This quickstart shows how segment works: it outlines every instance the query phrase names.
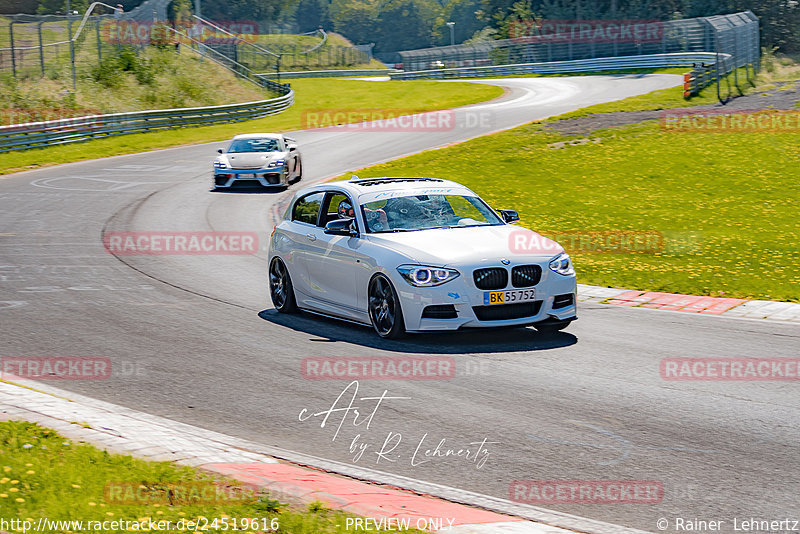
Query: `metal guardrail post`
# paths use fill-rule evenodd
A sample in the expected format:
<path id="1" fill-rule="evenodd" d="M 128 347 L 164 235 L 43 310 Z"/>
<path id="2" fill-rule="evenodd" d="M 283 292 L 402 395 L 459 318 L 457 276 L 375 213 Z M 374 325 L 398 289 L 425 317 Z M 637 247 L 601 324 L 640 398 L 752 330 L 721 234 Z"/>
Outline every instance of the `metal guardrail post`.
<path id="1" fill-rule="evenodd" d="M 96 21 L 95 29 L 97 46 L 98 62 L 102 62 L 102 52 L 100 28 L 100 20 L 99 17 Z"/>
<path id="2" fill-rule="evenodd" d="M 39 47 L 39 58 L 40 60 L 41 74 L 43 78 L 45 75 L 44 50 L 43 40 L 42 27 L 45 21 L 42 21 L 37 24 L 37 28 Z"/>
<path id="3" fill-rule="evenodd" d="M 683 94 L 684 98 L 687 99 L 691 96 L 691 85 L 692 73 L 684 73 Z"/>
<path id="4" fill-rule="evenodd" d="M 70 0 L 66 0 L 67 12 L 68 35 L 69 39 L 70 55 L 71 69 L 72 77 L 73 93 L 76 92 L 76 77 L 75 58 L 75 54 L 74 41 L 72 33 L 72 16 L 70 4 Z"/>
<path id="5" fill-rule="evenodd" d="M 9 25 L 9 29 L 10 45 L 11 53 L 12 75 L 15 79 L 17 75 L 16 73 L 16 69 L 15 48 L 14 41 L 13 26 L 15 21 L 11 20 Z"/>

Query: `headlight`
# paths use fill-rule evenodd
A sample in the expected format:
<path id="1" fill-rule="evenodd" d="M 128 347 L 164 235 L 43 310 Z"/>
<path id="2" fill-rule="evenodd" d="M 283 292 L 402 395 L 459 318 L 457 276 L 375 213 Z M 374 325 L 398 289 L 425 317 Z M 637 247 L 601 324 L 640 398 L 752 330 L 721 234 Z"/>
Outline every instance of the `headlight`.
<path id="1" fill-rule="evenodd" d="M 267 168 L 274 168 L 283 166 L 285 164 L 285 160 L 281 159 L 279 160 L 274 160 L 270 162 L 267 166 Z"/>
<path id="2" fill-rule="evenodd" d="M 396 268 L 398 271 L 408 283 L 416 287 L 431 287 L 440 285 L 450 281 L 458 277 L 461 274 L 455 270 L 438 267 L 414 265 L 402 265 Z"/>
<path id="3" fill-rule="evenodd" d="M 216 160 L 218 161 L 214 161 L 214 168 L 221 169 L 227 169 L 228 167 L 228 165 L 224 162 L 220 161 Z"/>
<path id="4" fill-rule="evenodd" d="M 551 270 L 559 274 L 566 276 L 575 274 L 574 268 L 573 268 L 570 257 L 567 253 L 562 253 L 550 261 L 549 266 Z"/>

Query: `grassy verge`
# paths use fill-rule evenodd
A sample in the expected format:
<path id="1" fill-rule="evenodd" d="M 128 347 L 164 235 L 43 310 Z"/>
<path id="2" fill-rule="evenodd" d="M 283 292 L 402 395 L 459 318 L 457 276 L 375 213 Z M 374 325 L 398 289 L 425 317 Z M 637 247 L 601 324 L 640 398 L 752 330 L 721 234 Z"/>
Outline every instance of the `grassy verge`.
<path id="1" fill-rule="evenodd" d="M 282 58 L 282 70 L 288 70 L 362 69 L 375 68 L 387 68 L 384 64 L 377 60 L 373 59 L 361 64 L 342 64 L 337 55 L 340 51 L 339 47 L 352 48 L 353 44 L 339 33 L 328 32 L 326 43 L 306 56 L 302 54 L 296 55 L 287 55 Z M 295 52 L 305 50 L 313 47 L 319 43 L 320 38 L 315 35 L 271 34 L 267 35 L 257 35 L 255 43 L 267 48 L 274 52 Z"/>
<path id="2" fill-rule="evenodd" d="M 465 82 L 443 84 L 435 81 L 377 82 L 330 79 L 295 79 L 290 81 L 296 93 L 295 105 L 279 115 L 245 122 L 123 136 L 67 145 L 3 154 L 0 164 L 0 174 L 69 162 L 176 146 L 223 140 L 239 133 L 266 131 L 288 131 L 306 128 L 305 112 L 312 110 L 342 111 L 364 109 L 394 109 L 413 113 L 454 107 L 489 100 L 502 94 L 503 90 L 497 87 Z"/>
<path id="3" fill-rule="evenodd" d="M 45 78 L 14 79 L 8 72 L 0 77 L 0 125 L 90 114 L 217 105 L 258 100 L 270 97 L 254 84 L 239 79 L 227 69 L 191 53 L 176 54 L 174 49 L 161 49 L 149 47 L 138 56 L 130 47 L 108 53 L 99 64 L 81 69 L 77 78 L 76 91 L 72 93 L 72 84 L 68 63 L 56 69 L 52 67 Z"/>
<path id="4" fill-rule="evenodd" d="M 587 116 L 600 113 L 610 113 L 626 111 L 659 110 L 713 104 L 719 102 L 713 87 L 704 89 L 697 95 L 688 100 L 683 97 L 682 87 L 674 87 L 627 98 L 626 99 L 588 106 L 547 120 L 554 121 Z"/>
<path id="5" fill-rule="evenodd" d="M 41 517 L 56 521 L 84 521 L 84 529 L 67 526 L 40 529 L 46 532 L 94 531 L 125 532 L 140 528 L 115 528 L 111 521 L 142 523 L 172 521 L 168 532 L 181 531 L 175 526 L 191 522 L 209 532 L 238 531 L 250 534 L 257 532 L 277 532 L 287 534 L 338 534 L 353 531 L 345 529 L 347 515 L 326 509 L 321 503 L 312 503 L 305 511 L 250 492 L 234 481 L 211 477 L 191 468 L 176 466 L 167 462 L 148 462 L 128 456 L 109 454 L 86 444 L 70 442 L 51 430 L 26 422 L 0 422 L 0 506 L 5 520 L 18 519 L 36 525 Z M 102 529 L 89 527 L 89 521 L 109 522 Z M 168 487 L 174 498 L 166 499 Z M 422 534 L 413 528 L 407 532 Z"/>
<path id="6" fill-rule="evenodd" d="M 800 198 L 793 169 L 800 168 L 800 132 L 705 133 L 664 131 L 656 120 L 643 123 L 595 131 L 587 138 L 560 135 L 543 124 L 535 123 L 440 150 L 435 150 L 357 171 L 359 176 L 434 176 L 458 181 L 473 189 L 495 207 L 519 209 L 522 225 L 547 234 L 597 235 L 604 232 L 655 232 L 667 238 L 675 235 L 692 236 L 693 245 L 676 250 L 667 248 L 649 253 L 609 253 L 580 247 L 572 252 L 580 283 L 705 295 L 800 301 L 800 244 L 795 237 L 800 234 Z M 661 109 L 680 99 L 680 87 L 589 109 L 593 110 Z M 475 173 L 474 162 L 486 160 L 486 154 L 492 154 L 491 179 L 484 173 Z"/>

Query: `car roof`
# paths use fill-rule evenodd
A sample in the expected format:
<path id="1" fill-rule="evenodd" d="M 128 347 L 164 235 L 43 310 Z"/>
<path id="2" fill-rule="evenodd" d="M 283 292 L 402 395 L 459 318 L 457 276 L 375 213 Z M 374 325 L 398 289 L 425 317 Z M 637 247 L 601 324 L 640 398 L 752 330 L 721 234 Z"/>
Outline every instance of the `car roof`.
<path id="1" fill-rule="evenodd" d="M 298 192 L 295 198 L 307 193 L 324 190 L 337 190 L 345 191 L 356 197 L 366 196 L 371 197 L 392 191 L 400 191 L 411 194 L 415 191 L 439 192 L 440 190 L 453 189 L 456 194 L 469 193 L 476 195 L 465 186 L 456 182 L 437 178 L 417 177 L 398 177 L 360 178 L 355 177 L 348 181 L 337 181 L 311 186 Z"/>
<path id="2" fill-rule="evenodd" d="M 273 133 L 251 133 L 247 134 L 240 134 L 233 137 L 233 140 L 244 139 L 258 139 L 265 138 L 282 139 L 284 135 Z"/>

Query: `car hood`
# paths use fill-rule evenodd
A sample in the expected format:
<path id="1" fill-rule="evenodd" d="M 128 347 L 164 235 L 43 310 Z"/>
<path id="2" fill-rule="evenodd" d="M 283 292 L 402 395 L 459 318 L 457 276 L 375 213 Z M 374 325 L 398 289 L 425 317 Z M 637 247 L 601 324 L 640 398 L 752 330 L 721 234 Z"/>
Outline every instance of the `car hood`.
<path id="1" fill-rule="evenodd" d="M 466 264 L 494 263 L 501 259 L 507 259 L 514 263 L 522 261 L 542 261 L 565 251 L 559 244 L 533 231 L 511 225 L 461 227 L 449 229 L 436 229 L 391 233 L 368 234 L 373 242 L 390 248 L 420 263 L 447 266 Z"/>
<path id="2" fill-rule="evenodd" d="M 270 161 L 274 159 L 281 159 L 285 155 L 281 152 L 272 152 L 264 153 L 261 152 L 257 153 L 230 153 L 225 155 L 229 165 L 233 168 L 260 168 L 264 166 Z"/>

